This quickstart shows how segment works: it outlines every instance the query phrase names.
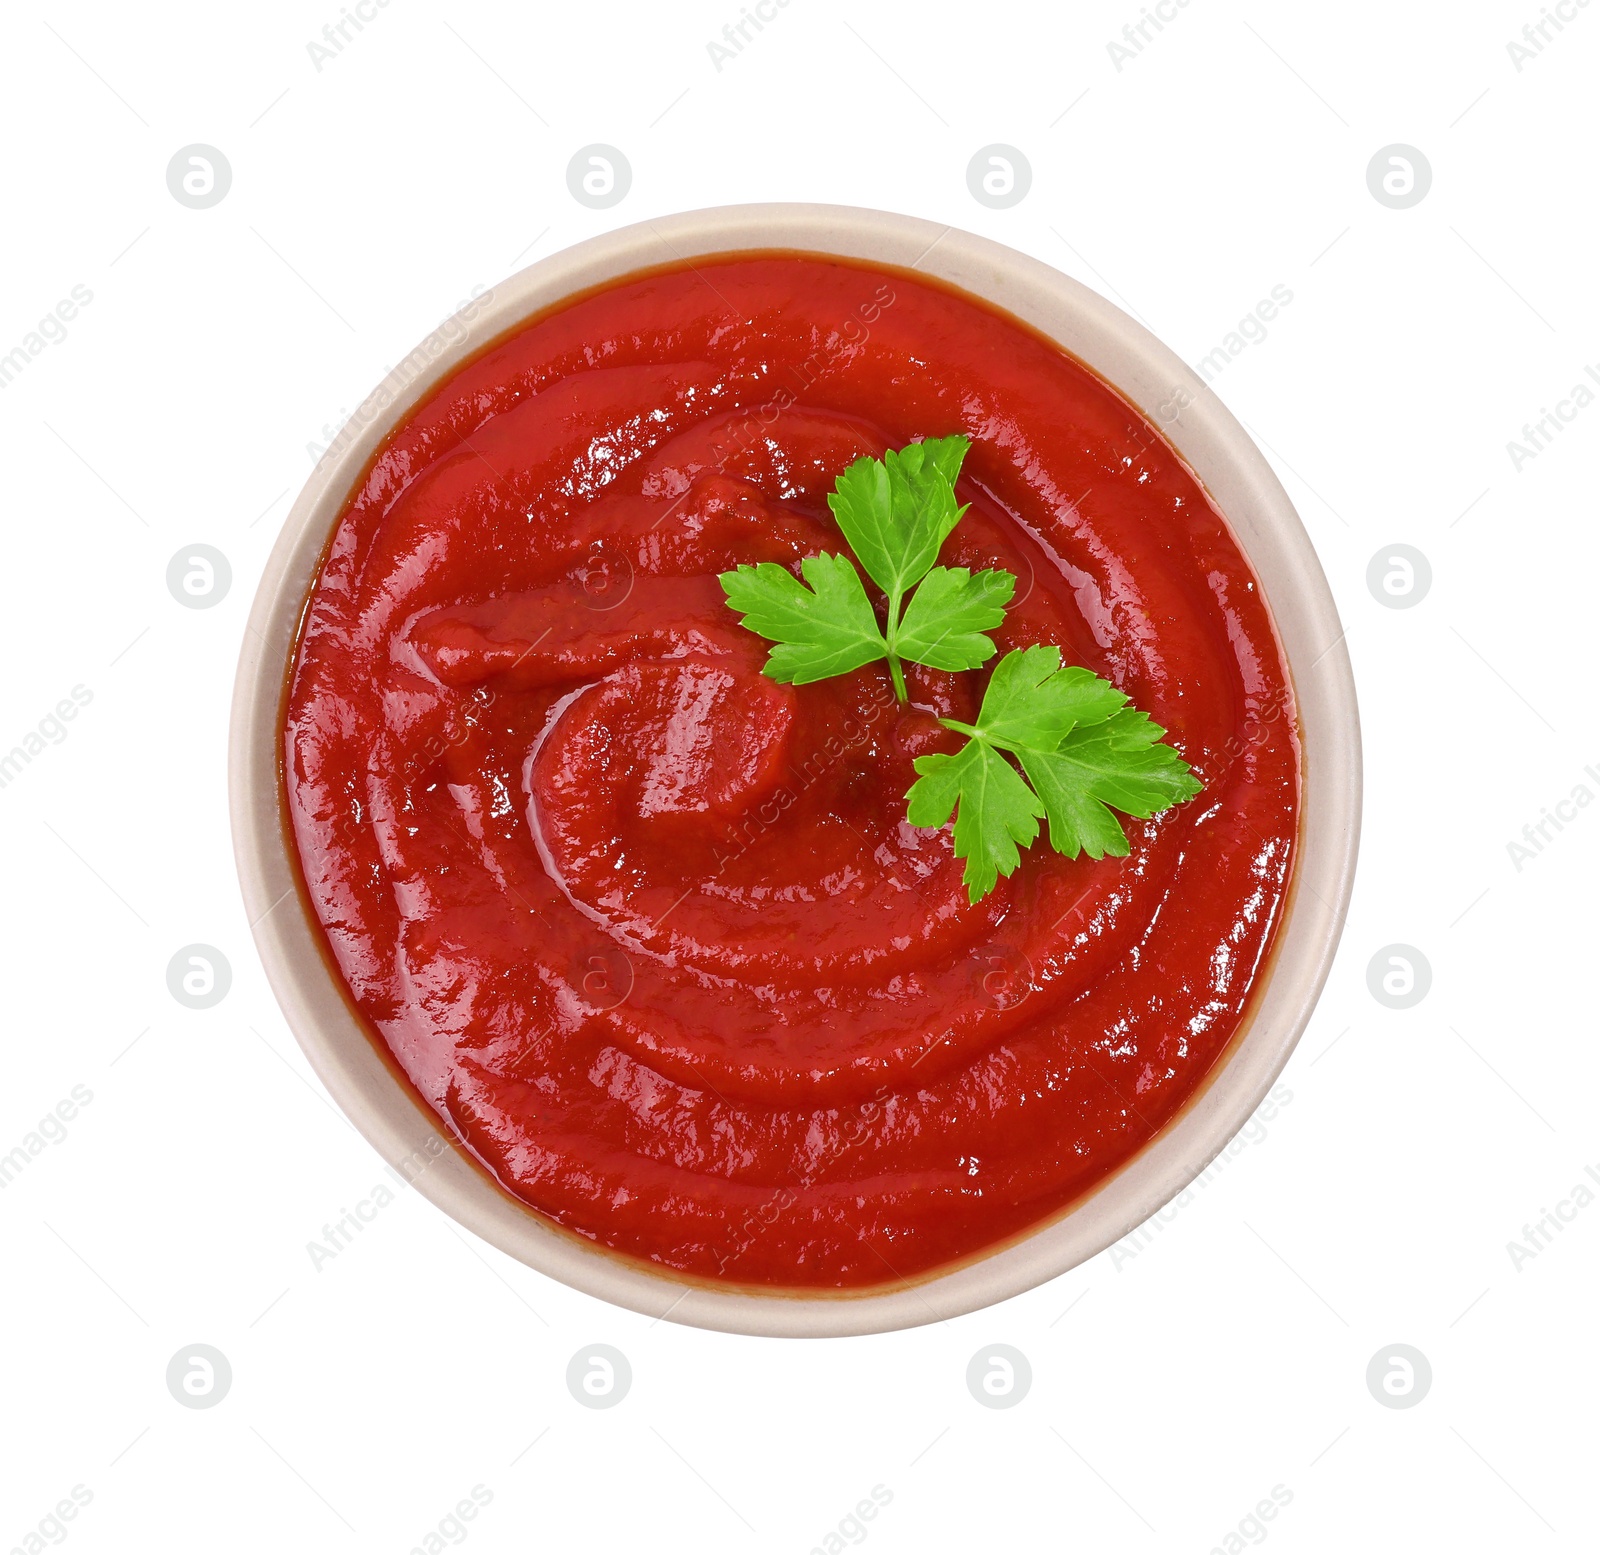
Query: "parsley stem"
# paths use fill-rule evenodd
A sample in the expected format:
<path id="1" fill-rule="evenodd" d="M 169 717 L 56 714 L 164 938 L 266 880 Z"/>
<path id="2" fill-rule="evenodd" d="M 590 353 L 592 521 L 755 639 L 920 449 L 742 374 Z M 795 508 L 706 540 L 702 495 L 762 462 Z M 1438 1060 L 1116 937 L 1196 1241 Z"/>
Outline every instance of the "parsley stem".
<path id="1" fill-rule="evenodd" d="M 899 703 L 904 704 L 908 702 L 908 696 L 901 659 L 896 652 L 896 636 L 901 614 L 902 591 L 897 588 L 887 594 L 886 638 L 891 676 Z"/>

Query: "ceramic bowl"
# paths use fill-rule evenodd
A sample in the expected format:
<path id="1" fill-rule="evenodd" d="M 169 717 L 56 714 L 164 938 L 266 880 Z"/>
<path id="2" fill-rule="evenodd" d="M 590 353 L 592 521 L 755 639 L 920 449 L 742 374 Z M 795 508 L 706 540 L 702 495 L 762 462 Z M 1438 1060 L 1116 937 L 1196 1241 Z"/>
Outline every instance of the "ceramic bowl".
<path id="1" fill-rule="evenodd" d="M 264 571 L 243 642 L 232 713 L 229 789 L 236 855 L 248 914 L 270 984 L 314 1071 L 360 1131 L 434 1203 L 472 1232 L 552 1279 L 642 1313 L 709 1328 L 760 1335 L 833 1336 L 897 1329 L 959 1315 L 1021 1293 L 1094 1256 L 1133 1230 L 1202 1172 L 1260 1105 L 1306 1025 L 1333 958 L 1351 890 L 1359 827 L 1361 772 L 1357 700 L 1339 618 L 1319 561 L 1286 493 L 1242 426 L 1174 353 L 1106 299 L 1035 259 L 962 230 L 871 209 L 773 203 L 702 210 L 645 222 L 576 245 L 507 278 L 429 336 L 366 400 L 321 460 L 295 503 Z M 1240 1030 L 1197 1093 L 1141 1151 L 1072 1206 L 1006 1245 L 903 1285 L 848 1294 L 790 1293 L 714 1287 L 613 1253 L 555 1226 L 505 1192 L 446 1135 L 354 1011 L 306 907 L 285 810 L 279 755 L 287 672 L 307 594 L 345 500 L 388 432 L 464 360 L 524 320 L 600 284 L 644 268 L 715 254 L 777 249 L 855 258 L 920 272 L 1009 311 L 1095 370 L 1161 429 L 1210 494 L 1260 579 L 1284 646 L 1298 704 L 1304 764 L 1300 848 L 1274 953 Z"/>

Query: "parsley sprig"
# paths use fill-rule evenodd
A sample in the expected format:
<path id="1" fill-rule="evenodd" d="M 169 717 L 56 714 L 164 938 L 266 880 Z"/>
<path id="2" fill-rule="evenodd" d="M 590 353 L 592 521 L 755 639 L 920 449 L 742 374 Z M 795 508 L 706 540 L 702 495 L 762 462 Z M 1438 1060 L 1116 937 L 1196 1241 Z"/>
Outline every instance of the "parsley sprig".
<path id="1" fill-rule="evenodd" d="M 1036 646 L 1008 653 L 994 669 L 975 725 L 942 718 L 943 725 L 969 737 L 956 755 L 932 754 L 914 760 L 918 778 L 908 792 L 908 820 L 917 827 L 941 827 L 956 809 L 955 854 L 968 860 L 964 878 L 973 902 L 993 889 L 998 874 L 1010 875 L 1019 862 L 1018 844 L 1029 846 L 1038 838 L 1038 818 L 1047 818 L 1051 847 L 1068 857 L 1127 856 L 1131 848 L 1112 807 L 1144 820 L 1199 793 L 1200 785 L 1174 748 L 1157 743 L 1165 732 L 1108 682 L 1082 667 L 1063 667 L 1057 646 Z M 1014 757 L 1022 772 L 1003 758 L 1002 751 Z"/>
<path id="2" fill-rule="evenodd" d="M 985 633 L 1000 625 L 1017 581 L 1010 572 L 935 566 L 939 550 L 967 509 L 955 501 L 954 484 L 970 440 L 956 434 L 888 452 L 883 460 L 862 457 L 841 474 L 828 501 L 839 527 L 869 577 L 886 596 L 887 608 L 881 628 L 856 568 L 847 557 L 823 554 L 801 562 L 802 582 L 777 563 L 740 566 L 720 578 L 730 604 L 750 629 L 776 643 L 764 671 L 775 680 L 806 685 L 886 658 L 898 700 L 907 701 L 903 660 L 950 672 L 978 668 L 997 651 Z"/>
<path id="3" fill-rule="evenodd" d="M 1068 857 L 1126 856 L 1131 850 L 1114 810 L 1145 820 L 1196 795 L 1202 787 L 1175 749 L 1159 742 L 1165 732 L 1107 681 L 1081 666 L 1063 667 L 1058 646 L 1035 646 L 1006 653 L 991 673 L 976 723 L 939 720 L 967 740 L 958 753 L 916 758 L 917 779 L 907 792 L 907 819 L 917 827 L 942 827 L 954 812 L 953 852 L 967 861 L 963 879 L 974 904 L 1014 871 L 1046 820 L 1051 847 Z M 801 561 L 801 579 L 776 562 L 740 566 L 720 576 L 727 599 L 746 627 L 775 643 L 763 671 L 777 681 L 804 685 L 887 659 L 898 699 L 906 702 L 904 660 L 947 671 L 978 669 L 998 651 L 986 633 L 1000 626 L 1017 581 L 1011 572 L 936 566 L 941 546 L 965 513 L 953 491 L 970 440 L 956 434 L 857 460 L 839 477 L 828 502 L 842 533 L 887 604 L 881 624 L 851 557 L 826 552 Z"/>

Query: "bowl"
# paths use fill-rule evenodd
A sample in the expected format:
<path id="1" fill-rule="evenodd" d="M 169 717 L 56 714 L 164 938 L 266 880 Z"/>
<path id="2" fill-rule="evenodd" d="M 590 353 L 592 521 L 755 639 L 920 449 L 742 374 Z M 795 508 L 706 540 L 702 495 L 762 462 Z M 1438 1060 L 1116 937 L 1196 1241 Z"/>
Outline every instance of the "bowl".
<path id="1" fill-rule="evenodd" d="M 485 1241 L 556 1281 L 651 1317 L 749 1335 L 827 1337 L 900 1329 L 972 1312 L 1052 1279 L 1122 1239 L 1196 1178 L 1240 1130 L 1268 1092 L 1306 1026 L 1334 956 L 1353 882 L 1360 816 L 1360 736 L 1354 685 L 1337 610 L 1312 545 L 1285 491 L 1244 429 L 1179 357 L 1106 299 L 1035 259 L 963 230 L 876 210 L 809 204 L 760 204 L 709 209 L 647 221 L 577 244 L 504 280 L 436 329 L 365 400 L 320 460 L 286 520 L 255 596 L 240 656 L 230 730 L 230 803 L 236 856 L 248 918 L 271 986 L 311 1066 L 337 1103 L 385 1160 L 442 1210 Z M 1185 1105 L 1139 1152 L 1064 1211 L 997 1248 L 899 1285 L 838 1293 L 718 1287 L 605 1249 L 551 1223 L 505 1191 L 445 1133 L 352 1005 L 305 898 L 285 805 L 280 746 L 289 668 L 307 595 L 346 499 L 390 430 L 467 358 L 529 317 L 633 271 L 708 255 L 774 248 L 853 258 L 921 272 L 1018 317 L 1100 374 L 1162 431 L 1211 496 L 1260 580 L 1282 642 L 1298 705 L 1303 761 L 1299 848 L 1271 960 L 1232 1042 Z"/>

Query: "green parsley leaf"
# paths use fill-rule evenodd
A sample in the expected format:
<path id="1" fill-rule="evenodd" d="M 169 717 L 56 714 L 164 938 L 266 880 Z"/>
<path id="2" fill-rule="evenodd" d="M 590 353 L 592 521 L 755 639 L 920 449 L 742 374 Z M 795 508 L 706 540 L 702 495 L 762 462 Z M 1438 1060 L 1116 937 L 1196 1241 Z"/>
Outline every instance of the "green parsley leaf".
<path id="1" fill-rule="evenodd" d="M 1112 686 L 1083 667 L 1062 668 L 1060 648 L 1053 646 L 1037 646 L 1008 653 L 994 670 L 984 696 L 979 722 L 982 738 L 1009 749 L 1028 747 L 1052 751 L 1075 725 L 1096 723 L 1109 718 L 1129 700 Z M 980 732 L 963 725 L 951 725 L 969 734 Z"/>
<path id="2" fill-rule="evenodd" d="M 1017 581 L 1012 573 L 993 569 L 972 573 L 966 568 L 933 567 L 924 577 L 915 591 L 893 636 L 893 650 L 904 658 L 939 670 L 960 671 L 979 667 L 996 652 L 993 642 L 982 634 L 1001 625 Z"/>
<path id="3" fill-rule="evenodd" d="M 856 568 L 846 556 L 820 553 L 801 562 L 803 583 L 774 561 L 740 566 L 719 577 L 731 608 L 741 614 L 744 626 L 776 643 L 763 670 L 773 681 L 806 684 L 848 672 L 886 656 L 889 651 Z"/>
<path id="4" fill-rule="evenodd" d="M 886 625 L 867 631 L 862 609 L 871 615 L 858 575 L 845 558 L 833 556 L 828 574 L 825 603 L 799 597 L 808 593 L 775 563 L 741 567 L 720 576 L 729 601 L 750 629 L 779 643 L 766 668 L 773 677 L 803 683 L 856 668 L 877 658 L 887 659 L 899 701 L 907 699 L 902 659 L 949 671 L 976 668 L 993 656 L 996 647 L 984 633 L 1000 625 L 1017 580 L 997 568 L 978 572 L 934 566 L 941 546 L 966 510 L 955 502 L 953 485 L 970 444 L 958 434 L 887 452 L 884 459 L 859 458 L 839 476 L 828 502 L 862 566 L 887 597 Z"/>
<path id="5" fill-rule="evenodd" d="M 883 460 L 860 457 L 839 476 L 828 502 L 841 531 L 868 574 L 891 601 L 891 619 L 897 617 L 900 599 L 935 564 L 940 547 L 966 511 L 955 503 L 953 485 L 970 443 L 959 434 L 887 452 Z"/>
<path id="6" fill-rule="evenodd" d="M 1111 807 L 1143 820 L 1199 794 L 1201 787 L 1182 758 L 1169 746 L 1157 743 L 1166 732 L 1143 712 L 1126 707 L 1104 722 L 1074 729 L 1053 752 L 1018 750 L 1018 761 L 1044 803 L 1049 822 L 1051 846 L 1070 858 L 1082 851 L 1097 860 L 1108 854 L 1125 857 L 1130 851 L 1126 836 Z"/>
<path id="7" fill-rule="evenodd" d="M 999 873 L 1010 875 L 1021 861 L 1017 845 L 1030 846 L 1037 838 L 1044 807 L 1012 765 L 983 740 L 973 738 L 955 755 L 937 754 L 918 758 L 914 764 L 920 776 L 908 792 L 907 820 L 916 827 L 940 827 L 948 820 L 953 809 L 957 812 L 953 839 L 956 856 L 968 859 L 963 878 L 973 903 L 993 889 Z"/>
<path id="8" fill-rule="evenodd" d="M 993 672 L 975 725 L 940 720 L 969 739 L 959 754 L 919 757 L 913 765 L 919 776 L 908 792 L 908 819 L 916 826 L 942 826 L 955 809 L 954 852 L 968 861 L 963 877 L 973 903 L 992 889 L 999 874 L 1010 875 L 1020 862 L 1016 843 L 1030 844 L 1037 837 L 1037 816 L 1047 817 L 1051 846 L 1068 857 L 1126 855 L 1130 848 L 1112 807 L 1145 819 L 1200 792 L 1200 786 L 1175 750 L 1157 743 L 1164 732 L 1108 682 L 1081 667 L 1061 668 L 1059 648 L 1039 646 L 1007 653 Z M 1014 754 L 1032 789 L 1000 754 Z"/>

